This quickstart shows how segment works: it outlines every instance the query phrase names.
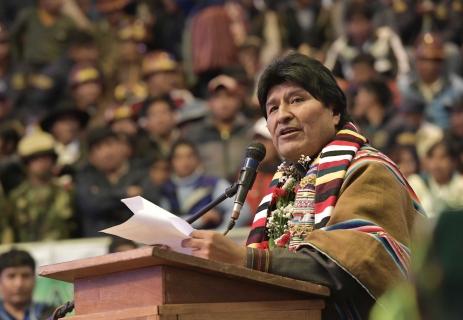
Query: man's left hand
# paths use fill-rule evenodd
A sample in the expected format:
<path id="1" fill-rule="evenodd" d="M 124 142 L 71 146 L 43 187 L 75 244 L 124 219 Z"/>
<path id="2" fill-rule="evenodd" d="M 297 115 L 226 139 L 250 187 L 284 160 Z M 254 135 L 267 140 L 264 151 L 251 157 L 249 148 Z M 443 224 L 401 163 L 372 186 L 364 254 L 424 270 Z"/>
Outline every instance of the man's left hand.
<path id="1" fill-rule="evenodd" d="M 246 260 L 246 248 L 235 243 L 235 242 L 221 234 L 213 231 L 201 230 L 194 230 L 190 236 L 191 238 L 183 240 L 182 245 L 184 248 L 193 248 L 192 254 L 195 256 L 207 259 L 228 263 L 241 266 L 245 266 Z"/>

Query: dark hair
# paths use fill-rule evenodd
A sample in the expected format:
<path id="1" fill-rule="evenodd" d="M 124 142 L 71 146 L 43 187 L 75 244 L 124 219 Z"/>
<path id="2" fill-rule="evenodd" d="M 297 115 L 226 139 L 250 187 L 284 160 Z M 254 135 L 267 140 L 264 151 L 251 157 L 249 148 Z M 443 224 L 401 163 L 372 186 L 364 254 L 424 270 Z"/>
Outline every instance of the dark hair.
<path id="1" fill-rule="evenodd" d="M 258 82 L 257 94 L 260 106 L 264 116 L 267 117 L 266 110 L 266 102 L 268 94 L 272 87 L 286 82 L 295 84 L 303 88 L 307 91 L 315 98 L 323 103 L 327 108 L 332 106 L 334 114 L 340 114 L 340 122 L 337 127 L 342 127 L 349 119 L 346 108 L 346 98 L 329 69 L 324 66 L 319 61 L 299 53 L 291 53 L 274 61 L 265 69 Z"/>
<path id="2" fill-rule="evenodd" d="M 35 272 L 35 261 L 31 255 L 27 251 L 15 249 L 11 249 L 10 251 L 5 252 L 0 255 L 0 275 L 6 268 L 17 267 L 22 267 L 26 266 L 31 268 Z"/>
<path id="3" fill-rule="evenodd" d="M 87 137 L 87 141 L 89 150 L 91 150 L 96 146 L 107 140 L 114 139 L 115 139 L 119 140 L 120 138 L 118 134 L 113 131 L 108 127 L 95 127 L 88 133 Z"/>
<path id="4" fill-rule="evenodd" d="M 142 116 L 146 116 L 150 108 L 154 103 L 163 102 L 167 104 L 169 108 L 170 111 L 174 112 L 177 108 L 173 99 L 167 94 L 159 97 L 155 97 L 146 99 L 143 104 L 142 111 Z"/>
<path id="5" fill-rule="evenodd" d="M 367 82 L 363 83 L 359 88 L 365 90 L 372 94 L 376 97 L 377 102 L 385 108 L 389 107 L 392 103 L 393 99 L 392 93 L 389 87 L 386 82 L 380 79 L 372 79 Z"/>
<path id="6" fill-rule="evenodd" d="M 191 141 L 186 139 L 178 139 L 171 147 L 171 149 L 168 157 L 168 161 L 171 162 L 178 147 L 179 148 L 181 146 L 187 146 L 191 148 L 196 157 L 200 158 L 200 154 L 198 149 L 196 145 Z"/>

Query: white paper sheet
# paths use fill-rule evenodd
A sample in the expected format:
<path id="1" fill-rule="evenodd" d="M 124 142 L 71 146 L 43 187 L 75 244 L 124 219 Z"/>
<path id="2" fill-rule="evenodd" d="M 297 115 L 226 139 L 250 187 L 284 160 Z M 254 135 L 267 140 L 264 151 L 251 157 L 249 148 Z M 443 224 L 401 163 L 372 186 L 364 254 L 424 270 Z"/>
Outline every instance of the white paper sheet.
<path id="1" fill-rule="evenodd" d="M 186 221 L 156 205 L 140 196 L 120 200 L 135 214 L 124 223 L 99 231 L 105 233 L 114 235 L 137 242 L 149 245 L 161 244 L 169 246 L 171 249 L 182 253 L 191 254 L 191 249 L 181 248 L 181 241 L 189 236 L 194 229 Z"/>

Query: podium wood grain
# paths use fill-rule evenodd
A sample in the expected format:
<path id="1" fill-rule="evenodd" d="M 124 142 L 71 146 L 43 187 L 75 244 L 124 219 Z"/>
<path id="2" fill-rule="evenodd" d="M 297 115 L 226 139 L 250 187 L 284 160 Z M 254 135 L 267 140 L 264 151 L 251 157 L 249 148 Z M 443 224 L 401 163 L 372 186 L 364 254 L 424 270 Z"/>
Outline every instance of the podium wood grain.
<path id="1" fill-rule="evenodd" d="M 328 288 L 315 284 L 265 273 L 238 266 L 202 259 L 155 247 L 145 247 L 134 250 L 41 267 L 39 275 L 74 283 L 76 316 L 71 319 L 194 319 L 230 319 L 247 319 L 247 314 L 253 314 L 254 319 L 276 319 L 284 314 L 294 314 L 296 319 L 318 319 L 323 305 L 323 298 L 329 295 Z M 249 310 L 243 314 L 243 308 L 256 308 L 260 310 Z M 305 309 L 292 309 L 303 304 Z M 273 310 L 268 310 L 269 306 L 279 307 Z M 286 305 L 277 301 L 287 301 Z M 176 312 L 169 313 L 169 309 Z"/>

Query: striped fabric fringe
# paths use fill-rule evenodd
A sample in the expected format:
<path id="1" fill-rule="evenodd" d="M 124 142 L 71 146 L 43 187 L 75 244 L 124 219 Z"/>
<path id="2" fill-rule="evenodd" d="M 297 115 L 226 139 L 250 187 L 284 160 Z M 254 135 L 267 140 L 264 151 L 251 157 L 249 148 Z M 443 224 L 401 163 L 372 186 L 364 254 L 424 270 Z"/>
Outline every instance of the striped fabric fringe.
<path id="1" fill-rule="evenodd" d="M 381 227 L 369 221 L 358 219 L 354 219 L 352 220 L 344 221 L 340 223 L 323 228 L 323 230 L 329 231 L 336 230 L 354 230 L 366 233 L 382 244 L 385 250 L 391 257 L 404 277 L 407 278 L 410 264 L 410 249 L 403 244 L 397 241 L 392 237 Z"/>
<path id="2" fill-rule="evenodd" d="M 315 184 L 315 230 L 324 227 L 328 221 L 335 205 L 348 168 L 357 152 L 366 142 L 366 138 L 359 134 L 355 125 L 351 123 L 347 123 L 342 129 L 338 131 L 333 141 L 323 148 L 320 154 L 317 176 Z M 278 185 L 282 172 L 277 172 L 272 181 L 268 195 L 263 198 L 257 210 L 247 242 L 247 246 L 264 249 L 268 248 L 268 238 L 266 230 L 267 218 L 272 208 L 272 193 L 276 187 L 281 187 Z"/>
<path id="3" fill-rule="evenodd" d="M 426 216 L 425 212 L 417 196 L 412 188 L 404 177 L 395 163 L 386 156 L 375 149 L 368 145 L 364 145 L 357 153 L 350 167 L 346 174 L 345 179 L 346 179 L 363 163 L 367 161 L 369 162 L 374 161 L 378 162 L 383 163 L 394 176 L 402 185 L 407 191 L 413 202 L 414 207 L 417 212 L 422 215 Z"/>

